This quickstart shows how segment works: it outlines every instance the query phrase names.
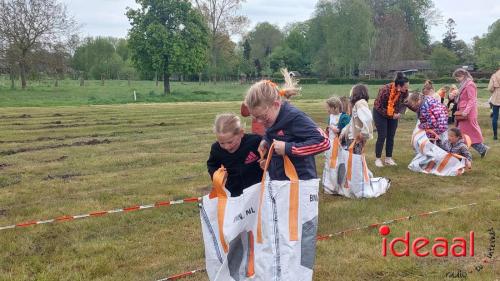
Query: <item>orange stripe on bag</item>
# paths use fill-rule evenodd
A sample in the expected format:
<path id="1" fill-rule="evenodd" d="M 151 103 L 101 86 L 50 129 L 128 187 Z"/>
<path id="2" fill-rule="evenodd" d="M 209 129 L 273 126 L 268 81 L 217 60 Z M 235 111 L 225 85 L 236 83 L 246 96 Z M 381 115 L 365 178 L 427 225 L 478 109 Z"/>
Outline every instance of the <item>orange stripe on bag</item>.
<path id="1" fill-rule="evenodd" d="M 258 220 L 257 225 L 257 243 L 261 244 L 263 243 L 262 230 L 262 204 L 264 195 L 265 187 L 265 181 L 266 173 L 268 169 L 270 161 L 271 160 L 274 149 L 274 142 L 269 148 L 264 170 L 261 182 L 261 189 L 259 203 L 258 215 L 257 220 Z"/>
<path id="2" fill-rule="evenodd" d="M 369 178 L 367 165 L 365 156 L 363 154 L 362 158 L 363 164 L 363 171 L 365 182 L 369 182 L 370 180 Z"/>
<path id="3" fill-rule="evenodd" d="M 353 141 L 349 148 L 349 155 L 348 160 L 346 181 L 345 188 L 349 188 L 349 182 L 352 178 L 352 170 L 353 152 L 356 141 Z"/>
<path id="4" fill-rule="evenodd" d="M 254 258 L 255 260 L 254 251 L 254 237 L 252 232 L 250 230 L 248 238 L 249 242 L 249 252 L 247 270 L 247 277 L 253 277 L 255 274 L 255 263 Z"/>
<path id="5" fill-rule="evenodd" d="M 422 154 L 424 154 L 424 150 L 425 146 L 428 141 L 429 140 L 424 140 L 420 145 L 420 150 Z"/>
<path id="6" fill-rule="evenodd" d="M 453 156 L 454 155 L 450 153 L 449 152 L 443 160 L 438 167 L 437 172 L 441 173 L 447 165 L 449 161 Z"/>
<path id="7" fill-rule="evenodd" d="M 430 161 L 425 169 L 426 172 L 430 172 L 434 167 L 436 163 L 434 161 Z"/>
<path id="8" fill-rule="evenodd" d="M 225 213 L 227 202 L 227 195 L 224 189 L 225 184 L 227 177 L 227 172 L 223 165 L 213 174 L 213 187 L 211 192 L 208 197 L 211 199 L 218 197 L 217 211 L 218 227 L 221 244 L 225 253 L 229 252 L 228 251 L 228 246 L 225 240 L 223 230 Z"/>
<path id="9" fill-rule="evenodd" d="M 335 137 L 334 141 L 333 146 L 332 152 L 330 160 L 330 168 L 335 170 L 337 162 L 338 158 L 338 154 L 340 143 L 339 137 Z"/>
<path id="10" fill-rule="evenodd" d="M 290 241 L 298 241 L 298 219 L 299 197 L 299 182 L 298 175 L 294 166 L 290 159 L 285 155 L 284 158 L 284 163 L 285 173 L 290 181 L 290 187 L 289 210 L 289 231 Z"/>

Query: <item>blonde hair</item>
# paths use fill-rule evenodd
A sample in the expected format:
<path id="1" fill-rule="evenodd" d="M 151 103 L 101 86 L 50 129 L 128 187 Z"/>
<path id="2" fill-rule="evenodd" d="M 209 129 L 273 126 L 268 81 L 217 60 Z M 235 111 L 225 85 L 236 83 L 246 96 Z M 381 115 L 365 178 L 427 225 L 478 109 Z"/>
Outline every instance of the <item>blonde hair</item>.
<path id="1" fill-rule="evenodd" d="M 406 103 L 413 106 L 414 105 L 421 99 L 422 99 L 422 94 L 418 92 L 411 92 L 406 100 Z"/>
<path id="2" fill-rule="evenodd" d="M 432 90 L 433 92 L 434 88 L 433 84 L 431 80 L 426 80 L 423 86 L 422 92 L 425 96 L 427 94 Z"/>
<path id="3" fill-rule="evenodd" d="M 453 83 L 450 87 L 450 90 L 458 90 L 458 87 L 454 84 Z"/>
<path id="4" fill-rule="evenodd" d="M 329 108 L 338 109 L 340 113 L 343 112 L 343 106 L 342 102 L 338 97 L 334 96 L 332 97 L 331 97 L 325 101 Z"/>
<path id="5" fill-rule="evenodd" d="M 281 73 L 283 74 L 285 83 L 279 90 L 277 85 L 271 81 L 267 80 L 262 80 L 258 82 L 251 86 L 246 95 L 245 99 L 245 103 L 249 109 L 252 109 L 259 106 L 263 106 L 268 107 L 272 105 L 274 101 L 278 100 L 282 97 L 288 100 L 293 96 L 299 95 L 301 89 L 298 85 L 298 83 L 295 79 L 291 77 L 287 69 L 281 69 Z"/>
<path id="6" fill-rule="evenodd" d="M 463 68 L 459 68 L 454 71 L 452 76 L 455 78 L 460 76 L 464 76 L 464 77 L 472 80 L 473 78 L 469 72 L 465 69 Z"/>
<path id="7" fill-rule="evenodd" d="M 241 129 L 242 129 L 241 122 L 239 117 L 233 113 L 224 113 L 216 116 L 213 128 L 213 132 L 216 134 L 221 134 L 232 133 L 236 135 L 236 134 L 240 133 Z"/>

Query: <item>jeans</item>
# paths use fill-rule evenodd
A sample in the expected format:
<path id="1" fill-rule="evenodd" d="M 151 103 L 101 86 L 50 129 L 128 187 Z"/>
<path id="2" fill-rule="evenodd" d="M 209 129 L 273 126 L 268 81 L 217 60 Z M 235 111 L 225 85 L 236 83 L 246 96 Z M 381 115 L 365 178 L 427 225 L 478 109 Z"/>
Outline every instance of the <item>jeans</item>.
<path id="1" fill-rule="evenodd" d="M 492 105 L 493 112 L 492 117 L 492 126 L 494 137 L 497 137 L 497 130 L 498 124 L 499 112 L 500 106 L 494 105 Z"/>
<path id="2" fill-rule="evenodd" d="M 398 119 L 393 119 L 387 118 L 374 109 L 373 110 L 373 114 L 375 125 L 377 129 L 378 134 L 376 144 L 376 158 L 381 158 L 384 142 L 386 142 L 386 157 L 392 157 L 393 148 L 394 144 L 394 139 L 395 135 L 398 125 Z"/>

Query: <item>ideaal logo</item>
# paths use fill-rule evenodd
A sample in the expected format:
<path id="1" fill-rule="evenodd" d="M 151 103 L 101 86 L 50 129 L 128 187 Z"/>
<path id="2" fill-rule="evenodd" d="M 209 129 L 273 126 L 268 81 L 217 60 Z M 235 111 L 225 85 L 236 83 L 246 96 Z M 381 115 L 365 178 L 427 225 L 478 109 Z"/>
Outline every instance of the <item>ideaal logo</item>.
<path id="1" fill-rule="evenodd" d="M 432 244 L 431 251 L 426 250 L 427 245 L 431 244 L 430 239 L 425 237 L 418 237 L 411 241 L 410 231 L 406 231 L 404 236 L 395 238 L 387 246 L 387 238 L 382 238 L 382 256 L 386 257 L 388 246 L 391 254 L 396 257 L 410 256 L 410 252 L 419 257 L 424 257 L 431 254 L 436 257 L 448 257 L 450 253 L 455 257 L 459 257 L 474 256 L 474 231 L 470 231 L 468 237 L 456 237 L 451 240 L 451 244 L 446 238 L 440 237 L 435 238 Z M 379 233 L 383 236 L 387 236 L 390 232 L 390 228 L 385 225 L 379 228 Z M 396 251 L 395 247 L 397 243 L 402 243 L 404 246 L 404 250 L 400 252 Z"/>
<path id="2" fill-rule="evenodd" d="M 450 252 L 453 257 L 474 257 L 474 231 L 470 231 L 468 237 L 456 237 L 451 239 L 451 243 L 445 238 L 441 237 L 435 238 L 432 244 L 431 251 L 427 251 L 425 247 L 431 243 L 430 239 L 425 237 L 419 237 L 411 241 L 410 231 L 406 231 L 404 236 L 395 238 L 387 245 L 387 238 L 382 238 L 382 254 L 385 258 L 389 249 L 392 255 L 398 257 L 409 256 L 411 251 L 415 256 L 420 257 L 428 256 L 432 252 L 433 256 L 438 257 L 448 257 Z M 483 263 L 484 264 L 492 263 L 496 245 L 496 234 L 493 228 L 488 229 L 489 239 L 489 245 L 487 249 L 487 253 L 482 261 L 483 264 L 478 264 L 471 269 L 467 271 L 458 270 L 457 272 L 448 272 L 446 275 L 447 278 L 462 278 L 466 279 L 468 277 L 468 273 L 479 272 L 484 269 Z M 379 233 L 383 236 L 390 234 L 390 228 L 385 225 L 379 228 Z M 397 243 L 402 243 L 405 249 L 400 252 L 396 251 L 395 247 Z M 447 246 L 451 244 L 451 249 Z"/>

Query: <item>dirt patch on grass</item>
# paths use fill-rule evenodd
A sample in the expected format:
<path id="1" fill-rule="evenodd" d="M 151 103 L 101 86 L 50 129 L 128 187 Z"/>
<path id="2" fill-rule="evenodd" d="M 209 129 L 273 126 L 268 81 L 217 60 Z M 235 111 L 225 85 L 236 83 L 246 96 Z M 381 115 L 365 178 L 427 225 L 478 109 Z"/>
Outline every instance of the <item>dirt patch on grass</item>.
<path id="1" fill-rule="evenodd" d="M 55 159 L 47 160 L 46 160 L 42 162 L 49 163 L 54 162 L 58 162 L 66 160 L 68 158 L 70 158 L 66 155 L 64 155 L 60 157 Z"/>
<path id="2" fill-rule="evenodd" d="M 50 174 L 46 177 L 42 179 L 44 180 L 52 180 L 56 179 L 69 180 L 75 177 L 81 176 L 81 174 L 79 173 L 71 173 L 67 174 L 55 175 L 50 175 Z"/>
<path id="3" fill-rule="evenodd" d="M 0 163 L 0 170 L 6 169 L 8 167 L 13 166 L 10 164 L 4 163 Z"/>
<path id="4" fill-rule="evenodd" d="M 62 147 L 83 146 L 106 144 L 108 144 L 112 142 L 108 139 L 101 140 L 97 139 L 90 139 L 92 140 L 73 142 L 75 143 L 69 144 L 61 144 L 48 146 L 34 147 L 30 147 L 1 151 L 0 154 L 5 156 L 7 155 L 11 155 L 25 152 L 36 151 L 51 149 L 61 148 Z"/>

